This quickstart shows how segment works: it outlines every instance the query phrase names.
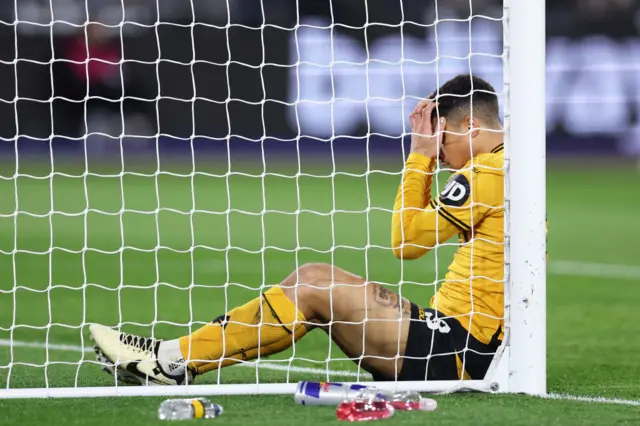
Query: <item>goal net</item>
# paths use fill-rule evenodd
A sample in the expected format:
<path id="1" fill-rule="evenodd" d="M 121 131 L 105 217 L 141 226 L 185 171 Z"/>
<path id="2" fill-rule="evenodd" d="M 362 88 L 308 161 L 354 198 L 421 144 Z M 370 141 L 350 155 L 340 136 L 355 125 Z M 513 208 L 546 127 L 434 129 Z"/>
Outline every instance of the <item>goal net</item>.
<path id="1" fill-rule="evenodd" d="M 195 385 L 172 387 L 126 387 L 101 371 L 88 336 L 89 324 L 98 323 L 140 335 L 167 340 L 189 334 L 221 314 L 252 299 L 307 262 L 330 263 L 385 286 L 425 308 L 441 284 L 459 241 L 442 242 L 422 259 L 406 263 L 393 257 L 389 234 L 394 197 L 403 172 L 411 131 L 407 117 L 419 101 L 456 74 L 473 74 L 488 80 L 496 89 L 505 127 L 505 278 L 495 286 L 505 294 L 504 339 L 484 380 L 380 382 L 382 388 L 442 392 L 462 390 L 545 393 L 545 217 L 544 2 L 408 1 L 361 2 L 357 7 L 333 0 L 322 7 L 313 2 L 212 2 L 31 0 L 12 4 L 0 21 L 1 50 L 0 71 L 11 77 L 3 81 L 2 120 L 15 122 L 15 134 L 2 138 L 0 239 L 0 397 L 293 393 L 298 380 L 371 383 L 372 376 L 360 367 L 365 356 L 348 357 L 318 329 L 279 354 L 245 360 L 199 377 Z M 440 193 L 451 170 L 438 164 L 433 189 Z"/>

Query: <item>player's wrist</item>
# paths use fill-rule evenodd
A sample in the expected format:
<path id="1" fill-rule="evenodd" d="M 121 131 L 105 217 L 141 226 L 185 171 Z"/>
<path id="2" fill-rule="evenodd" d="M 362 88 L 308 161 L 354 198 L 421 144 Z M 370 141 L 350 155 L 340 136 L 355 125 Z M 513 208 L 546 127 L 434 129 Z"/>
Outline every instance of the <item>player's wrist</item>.
<path id="1" fill-rule="evenodd" d="M 414 168 L 418 167 L 427 170 L 431 170 L 434 165 L 434 158 L 433 158 L 418 151 L 411 151 L 407 159 L 406 163 L 411 166 L 413 166 L 409 168 Z"/>
<path id="2" fill-rule="evenodd" d="M 431 159 L 435 159 L 437 155 L 437 151 L 435 146 L 421 146 L 417 144 L 412 144 L 410 151 L 410 153 L 413 153 L 421 155 L 427 157 Z"/>

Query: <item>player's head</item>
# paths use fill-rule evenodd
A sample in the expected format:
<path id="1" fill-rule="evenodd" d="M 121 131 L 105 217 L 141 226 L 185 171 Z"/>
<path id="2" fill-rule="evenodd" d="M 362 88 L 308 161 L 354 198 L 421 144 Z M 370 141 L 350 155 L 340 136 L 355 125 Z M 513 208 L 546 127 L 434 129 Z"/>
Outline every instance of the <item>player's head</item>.
<path id="1" fill-rule="evenodd" d="M 501 129 L 498 100 L 494 88 L 486 81 L 478 77 L 469 75 L 460 75 L 443 84 L 434 95 L 439 107 L 433 111 L 432 119 L 437 120 L 438 116 L 446 118 L 446 132 L 443 136 L 440 154 L 441 161 L 456 169 L 462 168 L 472 156 L 485 150 L 489 151 L 493 146 L 484 147 L 483 145 L 491 145 L 491 141 L 503 135 L 495 131 Z"/>

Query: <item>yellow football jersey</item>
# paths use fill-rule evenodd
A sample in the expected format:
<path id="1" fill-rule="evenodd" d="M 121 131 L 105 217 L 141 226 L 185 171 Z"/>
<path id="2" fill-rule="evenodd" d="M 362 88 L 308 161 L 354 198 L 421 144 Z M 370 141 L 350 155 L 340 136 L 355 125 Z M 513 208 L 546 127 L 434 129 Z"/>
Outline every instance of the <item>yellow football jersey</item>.
<path id="1" fill-rule="evenodd" d="M 397 257 L 405 259 L 413 259 L 421 256 L 437 245 L 445 242 L 455 235 L 459 235 L 459 246 L 443 283 L 431 301 L 431 307 L 448 316 L 455 317 L 476 339 L 485 344 L 502 340 L 504 325 L 504 165 L 503 145 L 498 145 L 492 152 L 478 155 L 452 176 L 438 197 L 431 199 L 431 188 L 435 161 L 420 154 L 410 154 L 406 163 L 406 170 L 395 202 L 392 229 L 392 246 Z"/>

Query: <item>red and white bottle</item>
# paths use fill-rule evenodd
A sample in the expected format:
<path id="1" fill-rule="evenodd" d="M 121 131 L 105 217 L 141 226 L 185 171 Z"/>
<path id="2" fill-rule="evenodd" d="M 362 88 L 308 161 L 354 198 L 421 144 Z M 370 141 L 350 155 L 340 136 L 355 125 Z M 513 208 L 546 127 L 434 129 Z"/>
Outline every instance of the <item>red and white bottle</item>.
<path id="1" fill-rule="evenodd" d="M 393 406 L 395 410 L 416 411 L 434 411 L 437 407 L 437 403 L 435 400 L 428 398 L 423 398 L 418 392 L 412 391 L 398 392 L 394 393 L 377 390 L 377 396 L 386 400 Z M 362 392 L 364 397 L 366 398 L 365 394 L 373 391 L 370 390 L 363 390 Z"/>
<path id="2" fill-rule="evenodd" d="M 421 397 L 419 393 L 411 391 L 393 393 L 380 390 L 374 387 L 368 387 L 360 390 L 355 398 L 343 401 L 337 408 L 337 415 L 340 420 L 355 421 L 362 421 L 387 418 L 392 416 L 396 410 L 411 411 L 434 411 L 437 407 L 437 403 L 435 400 Z"/>
<path id="3" fill-rule="evenodd" d="M 346 400 L 339 404 L 336 410 L 336 413 L 339 420 L 353 421 L 366 421 L 371 420 L 384 419 L 392 416 L 395 410 L 389 402 L 383 399 L 363 399 L 359 398 L 354 400 Z"/>

